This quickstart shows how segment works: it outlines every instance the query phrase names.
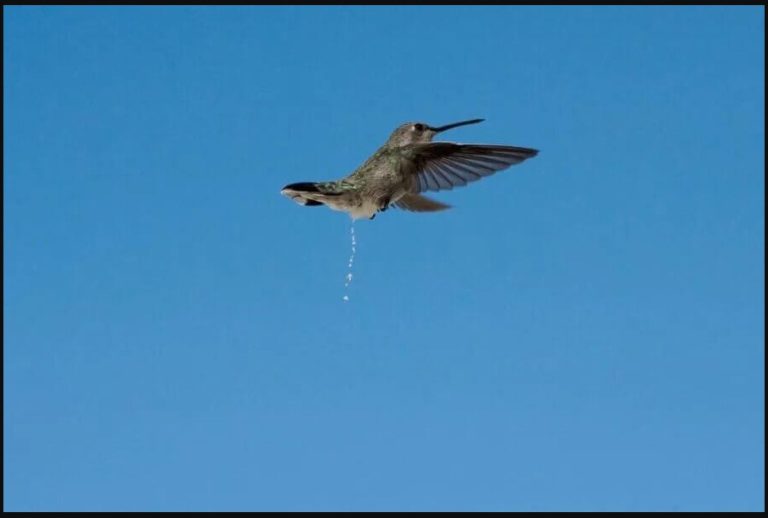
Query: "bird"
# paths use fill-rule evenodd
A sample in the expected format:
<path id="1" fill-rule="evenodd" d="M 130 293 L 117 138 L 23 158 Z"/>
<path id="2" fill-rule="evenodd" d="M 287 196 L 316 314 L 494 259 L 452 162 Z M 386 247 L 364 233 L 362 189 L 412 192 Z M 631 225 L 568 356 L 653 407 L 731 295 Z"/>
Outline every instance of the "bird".
<path id="1" fill-rule="evenodd" d="M 326 206 L 334 210 L 347 212 L 353 220 L 363 218 L 374 219 L 376 215 L 392 206 L 403 210 L 415 212 L 434 212 L 449 209 L 449 205 L 424 196 L 423 192 L 449 190 L 470 183 L 536 156 L 539 150 L 533 148 L 486 144 L 465 144 L 449 142 L 431 141 L 435 136 L 449 129 L 481 122 L 485 119 L 472 119 L 436 127 L 420 122 L 407 122 L 397 127 L 382 146 L 356 170 L 344 178 L 335 181 L 290 183 L 281 189 L 280 193 L 305 206 Z"/>

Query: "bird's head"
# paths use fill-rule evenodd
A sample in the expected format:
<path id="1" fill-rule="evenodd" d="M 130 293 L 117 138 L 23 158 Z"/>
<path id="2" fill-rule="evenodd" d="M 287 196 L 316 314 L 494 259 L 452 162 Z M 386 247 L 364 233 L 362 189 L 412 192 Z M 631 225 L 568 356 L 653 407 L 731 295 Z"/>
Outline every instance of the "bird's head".
<path id="1" fill-rule="evenodd" d="M 433 127 L 425 123 L 419 122 L 409 122 L 401 125 L 393 131 L 387 142 L 390 145 L 399 147 L 410 144 L 431 142 L 435 135 L 446 130 L 460 126 L 478 123 L 485 119 L 473 119 L 465 121 L 450 124 L 438 127 Z"/>

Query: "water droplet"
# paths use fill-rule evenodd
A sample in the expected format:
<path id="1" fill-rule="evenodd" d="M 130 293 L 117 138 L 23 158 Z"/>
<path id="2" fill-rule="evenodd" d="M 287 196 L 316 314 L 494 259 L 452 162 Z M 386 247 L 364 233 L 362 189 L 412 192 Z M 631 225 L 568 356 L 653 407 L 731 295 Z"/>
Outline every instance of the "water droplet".
<path id="1" fill-rule="evenodd" d="M 351 254 L 348 263 L 348 272 L 345 277 L 345 292 L 348 292 L 349 285 L 351 284 L 353 277 L 352 269 L 354 261 L 356 250 L 356 239 L 354 229 L 354 219 L 351 225 L 350 233 L 351 237 Z M 349 302 L 349 297 L 347 293 L 342 297 L 345 302 Z"/>

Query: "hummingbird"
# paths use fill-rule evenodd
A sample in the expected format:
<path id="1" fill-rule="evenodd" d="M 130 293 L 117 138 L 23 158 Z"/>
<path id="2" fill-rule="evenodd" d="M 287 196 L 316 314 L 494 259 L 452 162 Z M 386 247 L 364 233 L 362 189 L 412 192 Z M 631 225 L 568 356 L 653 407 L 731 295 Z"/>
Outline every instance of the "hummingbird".
<path id="1" fill-rule="evenodd" d="M 479 123 L 485 119 L 473 119 L 436 127 L 420 122 L 408 122 L 397 127 L 382 146 L 365 162 L 351 174 L 337 181 L 292 183 L 280 190 L 282 194 L 305 206 L 327 206 L 332 209 L 347 212 L 354 219 L 365 218 L 374 219 L 377 214 L 392 206 L 412 212 L 433 212 L 447 209 L 451 206 L 424 196 L 422 192 L 447 190 L 470 183 L 536 156 L 539 150 L 529 148 L 499 145 L 471 144 L 431 141 L 435 136 L 447 130 L 461 126 Z"/>

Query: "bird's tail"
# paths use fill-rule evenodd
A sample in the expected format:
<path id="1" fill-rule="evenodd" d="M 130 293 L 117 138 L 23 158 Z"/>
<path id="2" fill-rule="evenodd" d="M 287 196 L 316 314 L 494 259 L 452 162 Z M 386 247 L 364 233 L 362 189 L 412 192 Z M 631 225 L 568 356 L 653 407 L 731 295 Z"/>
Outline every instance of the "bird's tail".
<path id="1" fill-rule="evenodd" d="M 335 196 L 341 193 L 334 189 L 332 183 L 322 182 L 300 182 L 287 185 L 281 190 L 281 194 L 289 197 L 301 205 L 310 206 L 318 206 L 324 204 L 324 199 L 330 196 Z"/>

